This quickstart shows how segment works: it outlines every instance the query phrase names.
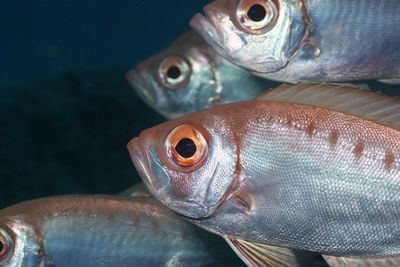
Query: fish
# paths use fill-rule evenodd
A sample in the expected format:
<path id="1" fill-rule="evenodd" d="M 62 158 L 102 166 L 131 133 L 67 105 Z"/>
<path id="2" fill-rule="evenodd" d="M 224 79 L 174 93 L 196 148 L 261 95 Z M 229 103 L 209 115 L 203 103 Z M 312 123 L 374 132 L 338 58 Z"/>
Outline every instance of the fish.
<path id="1" fill-rule="evenodd" d="M 400 255 L 400 104 L 399 98 L 338 85 L 322 84 L 283 85 L 268 91 L 253 100 L 223 105 L 208 109 L 167 122 L 146 130 L 129 142 L 128 149 L 133 163 L 142 179 L 153 195 L 165 205 L 188 220 L 209 231 L 224 237 L 239 251 L 247 255 L 259 255 L 265 245 L 304 250 L 320 253 L 325 256 L 366 259 L 395 257 Z"/>
<path id="2" fill-rule="evenodd" d="M 277 86 L 277 83 L 260 78 L 231 63 L 219 55 L 194 31 L 189 31 L 184 34 L 164 50 L 138 64 L 135 69 L 129 71 L 126 75 L 127 79 L 140 97 L 151 107 L 166 118 L 171 119 L 209 107 L 224 103 L 228 103 L 246 100 L 254 98 L 267 89 Z M 247 88 L 242 91 L 238 88 Z"/>
<path id="3" fill-rule="evenodd" d="M 223 239 L 216 235 L 211 234 L 180 218 L 152 197 L 142 197 L 95 195 L 72 195 L 43 198 L 20 203 L 0 210 L 0 266 L 72 266 L 76 267 L 83 266 L 87 267 L 94 266 L 195 266 L 245 266 Z"/>
<path id="4" fill-rule="evenodd" d="M 326 262 L 320 258 L 320 255 L 306 251 L 294 250 L 283 248 L 278 248 L 270 246 L 264 246 L 265 254 L 264 261 L 257 265 L 247 260 L 247 256 L 240 251 L 235 248 L 237 247 L 231 246 L 231 241 L 226 239 L 227 242 L 247 266 L 261 266 L 265 267 L 269 266 L 274 267 L 278 266 L 282 267 L 288 264 L 291 264 L 286 267 L 294 267 L 298 266 L 303 267 L 315 266 L 317 263 L 319 267 L 325 266 Z M 120 195 L 135 197 L 147 197 L 152 198 L 152 195 L 144 183 L 139 183 L 123 191 Z M 329 259 L 334 263 L 338 261 L 336 258 Z M 287 261 L 288 258 L 291 261 Z"/>
<path id="5" fill-rule="evenodd" d="M 335 82 L 379 79 L 396 82 L 400 76 L 400 32 L 398 28 L 400 21 L 400 6 L 397 0 L 386 0 L 382 1 L 370 0 L 339 1 L 321 0 L 217 0 L 204 7 L 204 14 L 196 14 L 191 21 L 191 26 L 220 54 L 235 64 L 251 71 L 255 74 L 268 79 L 290 83 L 305 82 Z"/>

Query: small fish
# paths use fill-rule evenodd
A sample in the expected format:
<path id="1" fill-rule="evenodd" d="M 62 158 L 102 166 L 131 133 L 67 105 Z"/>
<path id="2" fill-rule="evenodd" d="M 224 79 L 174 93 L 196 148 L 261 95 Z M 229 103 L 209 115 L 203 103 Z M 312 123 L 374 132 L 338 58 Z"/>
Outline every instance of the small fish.
<path id="1" fill-rule="evenodd" d="M 178 117 L 196 111 L 219 104 L 246 100 L 254 98 L 266 89 L 275 87 L 277 83 L 259 78 L 244 70 L 230 63 L 218 54 L 196 33 L 192 31 L 184 34 L 166 49 L 138 65 L 135 70 L 131 70 L 127 75 L 128 80 L 142 99 L 158 112 L 169 119 Z"/>
<path id="2" fill-rule="evenodd" d="M 47 198 L 25 202 L 0 210 L 0 266 L 72 266 L 76 267 L 107 266 L 244 266 L 243 262 L 239 259 L 222 238 L 208 233 L 180 218 L 152 198 L 113 196 L 63 196 Z"/>
<path id="3" fill-rule="evenodd" d="M 254 100 L 224 105 L 185 116 L 144 131 L 130 142 L 128 146 L 132 160 L 142 178 L 154 196 L 167 206 L 203 228 L 225 237 L 239 251 L 263 250 L 262 244 L 312 251 L 331 256 L 361 258 L 386 258 L 400 255 L 400 103 L 398 99 L 362 90 L 342 86 L 325 84 L 300 84 L 296 85 L 285 85 L 269 91 Z"/>
<path id="4" fill-rule="evenodd" d="M 336 1 L 326 0 L 240 0 L 235 1 L 227 0 L 216 0 L 204 8 L 205 16 L 198 14 L 191 21 L 192 27 L 198 32 L 222 55 L 232 62 L 261 76 L 269 79 L 294 83 L 303 81 L 304 82 L 328 81 L 335 82 L 374 79 L 395 79 L 400 77 L 400 32 L 398 28 L 400 21 L 400 6 L 398 0 L 340 0 Z"/>

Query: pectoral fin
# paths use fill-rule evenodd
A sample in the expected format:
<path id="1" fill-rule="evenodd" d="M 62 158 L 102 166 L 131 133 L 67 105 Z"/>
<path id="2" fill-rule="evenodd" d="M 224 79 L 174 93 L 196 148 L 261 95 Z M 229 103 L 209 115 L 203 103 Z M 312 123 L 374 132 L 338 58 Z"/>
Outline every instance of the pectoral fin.
<path id="1" fill-rule="evenodd" d="M 233 249 L 236 253 L 248 266 L 257 267 L 277 267 L 275 266 L 284 267 L 310 266 L 314 258 L 313 256 L 308 260 L 309 264 L 300 263 L 298 258 L 293 250 L 286 248 L 272 246 L 264 244 L 247 241 L 231 237 L 224 237 L 227 242 Z M 309 252 L 303 252 L 307 254 Z"/>
<path id="2" fill-rule="evenodd" d="M 400 257 L 389 258 L 375 259 L 361 259 L 349 258 L 341 257 L 327 256 L 323 256 L 323 257 L 330 267 L 363 267 L 367 266 L 374 267 L 393 267 L 400 266 Z"/>

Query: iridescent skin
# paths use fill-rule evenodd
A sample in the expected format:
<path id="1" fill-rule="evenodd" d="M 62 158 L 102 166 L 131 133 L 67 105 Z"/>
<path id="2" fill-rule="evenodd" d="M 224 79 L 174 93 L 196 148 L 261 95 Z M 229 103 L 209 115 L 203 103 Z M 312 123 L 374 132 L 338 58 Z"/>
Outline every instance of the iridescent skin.
<path id="1" fill-rule="evenodd" d="M 127 75 L 128 80 L 142 99 L 158 112 L 169 119 L 175 118 L 193 112 L 222 103 L 228 103 L 252 99 L 257 96 L 266 89 L 274 87 L 276 83 L 259 78 L 244 70 L 230 63 L 214 51 L 199 35 L 192 31 L 186 33 L 164 50 L 143 62 L 139 63 L 135 70 L 131 70 Z M 170 56 L 177 56 L 185 60 L 189 63 L 191 69 L 190 80 L 178 88 L 171 89 L 165 86 L 160 80 L 159 67 L 162 61 Z M 247 88 L 243 91 L 239 88 Z"/>
<path id="2" fill-rule="evenodd" d="M 237 26 L 235 15 L 238 0 L 217 0 L 205 7 L 206 18 L 199 14 L 195 16 L 191 23 L 192 27 L 198 32 L 222 55 L 232 62 L 253 72 L 258 75 L 269 79 L 288 82 L 302 82 L 330 81 L 335 82 L 374 79 L 388 79 L 400 77 L 400 32 L 398 28 L 400 21 L 400 6 L 398 0 L 273 0 L 278 5 L 279 15 L 276 23 L 268 32 L 258 35 L 249 33 Z"/>
<path id="3" fill-rule="evenodd" d="M 8 229 L 14 237 L 15 249 L 8 261 L 0 266 L 83 266 L 87 267 L 113 266 L 243 266 L 243 264 L 231 250 L 223 239 L 208 233 L 179 218 L 157 201 L 151 198 L 112 196 L 66 196 L 48 198 L 25 202 L 0 210 L 0 229 Z"/>
<path id="4" fill-rule="evenodd" d="M 174 120 L 144 131 L 139 138 L 134 138 L 128 146 L 132 159 L 142 178 L 155 196 L 173 210 L 189 218 L 197 224 L 215 233 L 273 245 L 314 251 L 327 255 L 361 257 L 382 257 L 400 255 L 400 131 L 371 121 L 333 110 L 306 105 L 269 101 L 253 100 L 240 103 L 223 105 Z M 191 169 L 178 168 L 165 156 L 164 141 L 170 131 L 181 124 L 191 125 L 203 133 L 208 143 L 208 155 L 201 164 Z"/>

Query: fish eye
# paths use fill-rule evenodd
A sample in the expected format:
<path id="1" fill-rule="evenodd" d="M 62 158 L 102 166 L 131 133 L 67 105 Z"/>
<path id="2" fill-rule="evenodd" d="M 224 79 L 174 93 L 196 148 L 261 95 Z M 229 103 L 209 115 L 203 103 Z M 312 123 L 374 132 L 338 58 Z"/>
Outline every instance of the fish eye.
<path id="1" fill-rule="evenodd" d="M 0 264 L 4 264 L 5 263 L 9 260 L 14 249 L 14 242 L 12 237 L 10 234 L 9 235 L 5 229 L 0 228 Z"/>
<path id="2" fill-rule="evenodd" d="M 208 145 L 205 138 L 200 131 L 189 125 L 182 125 L 175 128 L 167 137 L 165 145 L 168 157 L 181 167 L 190 167 L 194 166 L 203 160 L 207 154 L 208 150 Z"/>
<path id="3" fill-rule="evenodd" d="M 276 4 L 271 0 L 241 0 L 237 7 L 236 13 L 236 17 L 237 21 L 242 28 L 246 31 L 250 33 L 257 34 L 262 34 L 268 31 L 273 27 L 277 20 L 278 14 L 278 9 Z"/>
<path id="4" fill-rule="evenodd" d="M 184 59 L 180 57 L 167 57 L 160 64 L 158 72 L 159 78 L 162 84 L 169 89 L 178 89 L 183 87 L 190 80 L 191 72 L 191 68 L 188 62 Z"/>

